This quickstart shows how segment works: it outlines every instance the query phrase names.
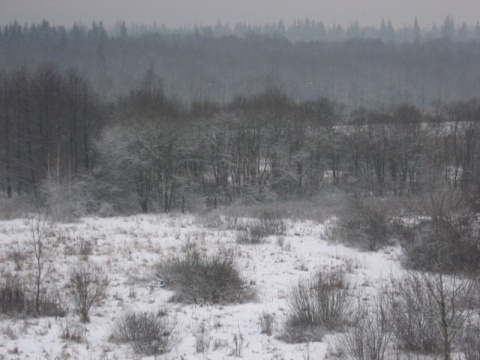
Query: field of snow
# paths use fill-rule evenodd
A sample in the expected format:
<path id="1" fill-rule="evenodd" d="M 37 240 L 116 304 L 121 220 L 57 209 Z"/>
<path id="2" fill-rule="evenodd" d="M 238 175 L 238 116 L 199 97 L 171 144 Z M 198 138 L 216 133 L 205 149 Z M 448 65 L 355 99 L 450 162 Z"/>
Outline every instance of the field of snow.
<path id="1" fill-rule="evenodd" d="M 134 359 L 147 358 L 134 353 L 129 344 L 119 344 L 109 340 L 115 319 L 129 310 L 150 311 L 165 311 L 176 319 L 179 341 L 168 354 L 156 357 L 164 359 L 222 359 L 240 356 L 245 359 L 275 359 L 296 360 L 328 358 L 329 346 L 336 334 L 327 334 L 321 343 L 287 344 L 277 339 L 287 314 L 286 296 L 290 288 L 301 277 L 307 277 L 322 268 L 344 267 L 353 285 L 353 295 L 361 301 L 369 301 L 372 291 L 399 271 L 398 248 L 388 248 L 375 253 L 360 252 L 329 240 L 325 234 L 326 224 L 310 221 L 285 221 L 287 229 L 285 235 L 268 237 L 265 243 L 257 245 L 238 244 L 236 231 L 223 228 L 207 228 L 201 218 L 190 215 L 164 214 L 109 218 L 84 218 L 72 224 L 45 224 L 45 234 L 53 241 L 55 251 L 54 268 L 45 286 L 56 291 L 69 310 L 67 317 L 20 318 L 0 317 L 0 359 Z M 189 305 L 167 302 L 173 293 L 161 287 L 155 272 L 158 263 L 181 252 L 183 244 L 192 241 L 212 252 L 220 248 L 234 249 L 239 267 L 243 276 L 258 293 L 257 302 L 238 305 Z M 104 270 L 108 277 L 106 298 L 90 312 L 91 323 L 82 324 L 65 294 L 65 287 L 70 267 L 81 261 L 85 261 Z M 18 255 L 24 253 L 32 236 L 29 228 L 31 221 L 24 219 L 0 221 L 0 267 L 3 278 L 7 273 L 28 275 L 34 268 L 33 260 Z M 260 322 L 261 314 L 271 314 L 274 320 L 273 335 L 261 334 Z M 208 347 L 203 353 L 197 353 L 195 344 L 201 330 Z M 78 341 L 65 338 L 65 331 L 82 333 Z M 79 255 L 81 246 L 91 246 L 91 255 Z"/>

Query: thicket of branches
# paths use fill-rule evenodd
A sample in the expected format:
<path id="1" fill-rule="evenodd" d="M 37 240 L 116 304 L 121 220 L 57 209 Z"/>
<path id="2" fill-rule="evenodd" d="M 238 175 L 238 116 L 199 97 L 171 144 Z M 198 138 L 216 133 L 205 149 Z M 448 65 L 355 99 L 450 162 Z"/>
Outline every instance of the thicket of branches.
<path id="1" fill-rule="evenodd" d="M 254 289 L 248 285 L 247 281 L 243 279 L 236 263 L 236 254 L 232 251 L 222 251 L 212 255 L 205 254 L 193 243 L 187 243 L 184 247 L 184 253 L 181 257 L 171 258 L 161 262 L 158 266 L 157 272 L 159 277 L 165 282 L 167 287 L 175 291 L 172 301 L 188 303 L 232 304 L 249 302 L 255 299 L 256 293 Z"/>
<path id="2" fill-rule="evenodd" d="M 216 206 L 236 201 L 251 202 L 310 197 L 326 186 L 332 185 L 366 195 L 385 196 L 419 195 L 434 181 L 466 193 L 474 206 L 479 206 L 480 172 L 480 136 L 479 132 L 480 104 L 478 100 L 440 105 L 435 113 L 423 113 L 412 105 L 402 105 L 387 109 L 358 109 L 348 114 L 340 105 L 326 99 L 301 103 L 295 102 L 277 88 L 271 88 L 252 98 L 239 98 L 224 106 L 208 102 L 197 103 L 187 110 L 165 96 L 160 79 L 151 68 L 138 88 L 109 105 L 100 101 L 90 84 L 75 69 L 63 72 L 53 64 L 43 64 L 32 72 L 25 68 L 0 75 L 0 131 L 3 135 L 0 151 L 0 191 L 7 197 L 27 197 L 63 216 L 105 212 L 193 210 L 206 201 Z"/>

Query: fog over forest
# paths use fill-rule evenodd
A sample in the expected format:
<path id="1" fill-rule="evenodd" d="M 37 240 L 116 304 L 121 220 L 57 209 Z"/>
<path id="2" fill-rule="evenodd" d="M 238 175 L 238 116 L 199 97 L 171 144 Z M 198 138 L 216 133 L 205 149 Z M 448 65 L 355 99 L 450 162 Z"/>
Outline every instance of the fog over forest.
<path id="1" fill-rule="evenodd" d="M 362 27 L 356 22 L 344 29 L 340 26 L 326 27 L 320 22 L 298 20 L 288 27 L 282 23 L 254 27 L 241 23 L 231 27 L 220 22 L 214 27 L 200 27 L 171 29 L 160 26 L 133 26 L 128 29 L 123 22 L 107 31 L 100 22 L 89 27 L 75 26 L 69 29 L 51 26 L 46 22 L 37 25 L 25 26 L 13 23 L 4 28 L 1 34 L 0 67 L 6 70 L 17 69 L 23 65 L 32 70 L 41 63 L 53 63 L 61 70 L 74 68 L 91 83 L 92 87 L 102 98 L 110 101 L 136 87 L 150 67 L 160 77 L 165 94 L 187 106 L 193 102 L 207 100 L 224 104 L 239 96 L 259 95 L 265 88 L 276 87 L 296 101 L 314 100 L 323 96 L 351 108 L 363 106 L 368 108 L 408 103 L 430 111 L 434 102 L 449 102 L 480 96 L 480 66 L 478 62 L 480 26 L 457 26 L 449 16 L 441 27 L 424 30 L 416 23 L 410 28 L 395 30 L 390 22 L 383 22 L 380 27 Z"/>

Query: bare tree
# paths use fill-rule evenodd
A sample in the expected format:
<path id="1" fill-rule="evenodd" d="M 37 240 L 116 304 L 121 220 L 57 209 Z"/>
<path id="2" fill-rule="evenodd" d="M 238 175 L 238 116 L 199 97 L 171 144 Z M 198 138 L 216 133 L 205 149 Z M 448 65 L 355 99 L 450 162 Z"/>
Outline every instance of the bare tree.
<path id="1" fill-rule="evenodd" d="M 453 345 L 462 333 L 469 317 L 472 313 L 472 305 L 474 290 L 477 284 L 475 279 L 461 277 L 457 275 L 447 275 L 440 273 L 430 273 L 424 272 L 410 272 L 401 279 L 394 279 L 392 283 L 392 289 L 388 292 L 393 331 L 400 346 L 406 350 L 433 353 L 442 353 L 444 360 L 452 360 Z"/>
<path id="2" fill-rule="evenodd" d="M 445 276 L 445 266 L 448 261 L 448 239 L 452 234 L 451 223 L 461 228 L 462 224 L 452 222 L 452 218 L 459 212 L 459 209 L 452 208 L 452 205 L 459 205 L 455 198 L 451 199 L 451 195 L 448 193 L 445 195 L 431 196 L 429 205 L 433 223 L 434 235 L 436 245 L 434 250 L 436 254 L 436 273 L 431 273 L 421 272 L 420 274 L 428 292 L 434 300 L 439 320 L 439 327 L 442 338 L 443 352 L 444 360 L 451 360 L 452 345 L 466 321 L 469 317 L 471 312 L 473 299 L 474 290 L 477 285 L 476 275 L 472 275 L 468 278 L 462 277 L 456 274 Z M 448 226 L 444 226 L 446 222 Z"/>
<path id="3" fill-rule="evenodd" d="M 401 280 L 395 282 L 391 298 L 394 328 L 397 336 L 403 343 L 405 347 L 414 350 L 437 352 L 442 354 L 444 360 L 451 360 L 454 345 L 464 329 L 468 319 L 471 315 L 476 294 L 478 272 L 467 267 L 466 271 L 461 265 L 455 265 L 454 262 L 467 262 L 466 256 L 471 255 L 467 252 L 456 249 L 465 246 L 462 239 L 468 212 L 465 202 L 456 192 L 438 192 L 430 194 L 426 209 L 430 219 L 428 233 L 422 241 L 428 242 L 426 250 L 433 253 L 426 258 L 430 263 L 416 272 L 410 272 Z"/>
<path id="4" fill-rule="evenodd" d="M 26 244 L 28 250 L 32 256 L 34 267 L 34 296 L 35 310 L 37 315 L 42 313 L 41 304 L 41 295 L 45 283 L 50 277 L 54 267 L 54 260 L 56 255 L 53 246 L 53 240 L 47 237 L 46 231 L 47 219 L 43 216 L 39 215 L 29 219 L 28 223 L 29 229 L 29 238 Z"/>

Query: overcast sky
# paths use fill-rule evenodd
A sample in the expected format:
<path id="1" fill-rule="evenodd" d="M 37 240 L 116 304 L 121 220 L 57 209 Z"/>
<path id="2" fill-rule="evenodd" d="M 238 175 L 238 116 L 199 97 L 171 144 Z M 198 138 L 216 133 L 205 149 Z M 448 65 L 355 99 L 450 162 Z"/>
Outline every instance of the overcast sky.
<path id="1" fill-rule="evenodd" d="M 94 21 L 102 20 L 106 27 L 113 25 L 119 20 L 125 20 L 127 25 L 132 23 L 143 24 L 164 24 L 168 26 L 185 26 L 197 24 L 213 25 L 219 20 L 233 24 L 237 22 L 246 22 L 253 25 L 276 22 L 282 18 L 288 25 L 296 18 L 309 18 L 318 21 L 323 21 L 325 25 L 341 24 L 345 26 L 356 20 L 363 26 L 372 25 L 379 26 L 382 19 L 390 19 L 396 28 L 412 24 L 416 15 L 422 27 L 430 28 L 435 23 L 440 26 L 448 15 L 453 16 L 456 26 L 465 22 L 469 25 L 475 25 L 480 18 L 480 0 L 0 0 L 0 22 L 2 26 L 16 20 L 22 24 L 40 23 L 44 18 L 53 24 L 70 26 L 77 21 L 89 25 Z"/>

